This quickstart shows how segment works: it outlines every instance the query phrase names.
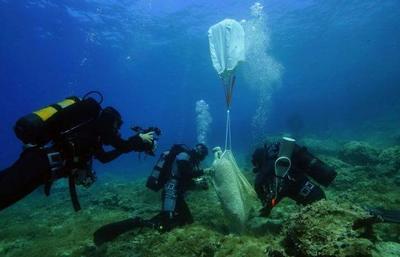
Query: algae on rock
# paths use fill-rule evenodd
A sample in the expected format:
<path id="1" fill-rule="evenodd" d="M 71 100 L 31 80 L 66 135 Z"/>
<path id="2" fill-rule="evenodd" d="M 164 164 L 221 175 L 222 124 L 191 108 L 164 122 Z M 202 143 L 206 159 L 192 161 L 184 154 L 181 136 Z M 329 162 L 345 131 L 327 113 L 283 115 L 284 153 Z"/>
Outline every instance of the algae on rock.
<path id="1" fill-rule="evenodd" d="M 382 174 L 389 175 L 396 175 L 399 173 L 400 169 L 400 146 L 394 146 L 396 147 L 391 147 L 384 150 L 383 150 L 379 156 L 379 162 L 378 169 Z"/>
<path id="2" fill-rule="evenodd" d="M 289 221 L 285 228 L 285 239 L 284 243 L 287 254 L 293 256 L 316 257 L 368 257 L 372 256 L 373 244 L 370 240 L 364 238 L 360 238 L 360 232 L 356 231 L 352 229 L 353 222 L 357 219 L 369 216 L 363 209 L 352 206 L 349 204 L 341 204 L 331 201 L 322 200 L 304 208 Z"/>
<path id="3" fill-rule="evenodd" d="M 339 152 L 339 157 L 346 162 L 351 163 L 349 164 L 362 165 L 364 166 L 369 165 L 373 165 L 378 163 L 378 157 L 380 153 L 380 151 L 369 144 L 365 142 L 352 141 L 344 145 L 343 149 Z"/>

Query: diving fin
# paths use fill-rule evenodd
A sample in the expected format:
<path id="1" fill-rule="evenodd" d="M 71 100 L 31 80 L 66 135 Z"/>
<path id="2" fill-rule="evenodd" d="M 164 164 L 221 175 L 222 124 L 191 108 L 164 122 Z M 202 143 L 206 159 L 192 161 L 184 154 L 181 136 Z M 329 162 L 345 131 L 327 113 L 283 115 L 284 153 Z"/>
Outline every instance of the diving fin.
<path id="1" fill-rule="evenodd" d="M 374 216 L 378 218 L 382 222 L 387 223 L 391 223 L 400 224 L 400 210 L 387 210 L 380 208 L 369 208 L 368 210 L 372 216 Z"/>
<path id="2" fill-rule="evenodd" d="M 94 239 L 94 242 L 96 246 L 100 246 L 105 243 L 113 240 L 118 237 L 118 236 L 134 229 L 143 227 L 143 220 L 139 217 L 135 217 L 137 218 L 131 218 L 116 222 L 105 225 L 96 230 L 93 235 Z"/>
<path id="3" fill-rule="evenodd" d="M 370 229 L 372 229 L 372 225 L 378 223 L 391 223 L 400 224 L 400 210 L 387 210 L 380 208 L 367 208 L 366 211 L 370 213 L 370 217 L 358 219 L 353 224 L 353 228 L 356 229 L 363 227 Z"/>

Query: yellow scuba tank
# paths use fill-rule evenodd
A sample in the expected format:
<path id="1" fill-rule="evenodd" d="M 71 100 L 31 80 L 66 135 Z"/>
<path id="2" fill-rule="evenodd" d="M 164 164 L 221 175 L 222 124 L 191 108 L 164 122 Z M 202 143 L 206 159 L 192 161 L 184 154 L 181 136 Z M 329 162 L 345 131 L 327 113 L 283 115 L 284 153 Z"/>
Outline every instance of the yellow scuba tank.
<path id="1" fill-rule="evenodd" d="M 57 103 L 45 107 L 22 117 L 17 121 L 14 127 L 14 131 L 17 137 L 25 144 L 29 144 L 42 146 L 53 140 L 62 133 L 71 129 L 80 124 L 96 118 L 101 110 L 100 104 L 92 98 L 81 99 L 77 97 L 73 96 L 65 99 Z"/>

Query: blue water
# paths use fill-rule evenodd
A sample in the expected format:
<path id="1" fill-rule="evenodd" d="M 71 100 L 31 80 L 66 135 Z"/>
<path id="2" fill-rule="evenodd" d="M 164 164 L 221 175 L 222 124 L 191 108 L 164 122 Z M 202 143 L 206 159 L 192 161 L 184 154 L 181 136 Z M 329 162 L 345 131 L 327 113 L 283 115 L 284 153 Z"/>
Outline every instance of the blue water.
<path id="1" fill-rule="evenodd" d="M 100 90 L 105 96 L 104 106 L 111 105 L 120 111 L 124 119 L 123 134 L 128 137 L 130 124 L 146 126 L 155 125 L 162 129 L 163 135 L 160 141 L 160 150 L 165 149 L 175 142 L 196 143 L 195 102 L 203 98 L 209 105 L 213 120 L 208 139 L 210 145 L 224 144 L 225 108 L 223 90 L 209 57 L 207 30 L 210 26 L 227 17 L 239 20 L 252 18 L 249 8 L 255 1 L 167 0 L 84 0 L 65 1 L 61 0 L 0 0 L 0 101 L 2 105 L 0 129 L 0 168 L 11 164 L 18 156 L 21 146 L 12 129 L 14 123 L 20 116 L 70 95 L 81 95 L 90 90 Z M 268 121 L 262 129 L 265 134 L 275 134 L 291 131 L 290 120 L 297 120 L 302 133 L 331 137 L 345 133 L 356 136 L 367 129 L 383 130 L 398 123 L 400 107 L 400 0 L 373 1 L 369 0 L 347 1 L 268 0 L 259 2 L 264 5 L 265 25 L 270 34 L 270 47 L 268 53 L 283 66 L 278 88 L 271 94 Z M 253 89 L 240 71 L 233 98 L 232 121 L 234 148 L 245 151 L 252 142 L 254 129 L 251 124 L 257 105 L 257 90 Z M 134 154 L 124 157 L 110 166 L 128 170 L 138 163 Z"/>

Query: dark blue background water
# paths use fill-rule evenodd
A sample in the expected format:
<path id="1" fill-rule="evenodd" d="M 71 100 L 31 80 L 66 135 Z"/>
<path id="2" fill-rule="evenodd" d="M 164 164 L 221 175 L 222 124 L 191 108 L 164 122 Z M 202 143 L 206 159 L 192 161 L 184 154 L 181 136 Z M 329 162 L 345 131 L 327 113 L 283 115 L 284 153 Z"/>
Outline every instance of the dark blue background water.
<path id="1" fill-rule="evenodd" d="M 209 26 L 227 17 L 239 20 L 251 18 L 249 8 L 255 1 L 167 0 L 127 1 L 91 0 L 54 1 L 0 0 L 0 100 L 2 104 L 0 130 L 0 168 L 12 163 L 19 154 L 20 144 L 12 132 L 13 123 L 20 116 L 72 94 L 81 95 L 90 90 L 100 90 L 105 96 L 105 105 L 111 105 L 120 110 L 125 122 L 123 132 L 127 137 L 130 124 L 159 126 L 164 132 L 159 148 L 165 149 L 174 142 L 196 143 L 195 102 L 202 98 L 209 103 L 213 120 L 209 141 L 211 145 L 223 143 L 225 119 L 224 100 L 222 88 L 210 61 L 207 34 Z M 400 107 L 400 65 L 400 2 L 396 0 L 376 1 L 365 0 L 353 1 L 318 1 L 271 0 L 262 2 L 271 34 L 271 53 L 284 67 L 280 88 L 273 93 L 269 121 L 265 129 L 266 133 L 279 133 L 293 129 L 289 124 L 294 120 L 305 134 L 315 134 L 323 136 L 338 136 L 345 131 L 355 135 L 368 129 L 383 130 L 397 124 Z M 257 93 L 239 76 L 233 103 L 233 119 L 234 147 L 247 151 L 252 139 L 251 120 L 257 106 Z M 149 163 L 136 163 L 136 156 L 132 154 L 108 166 L 130 173 L 134 166 L 149 168 Z"/>

